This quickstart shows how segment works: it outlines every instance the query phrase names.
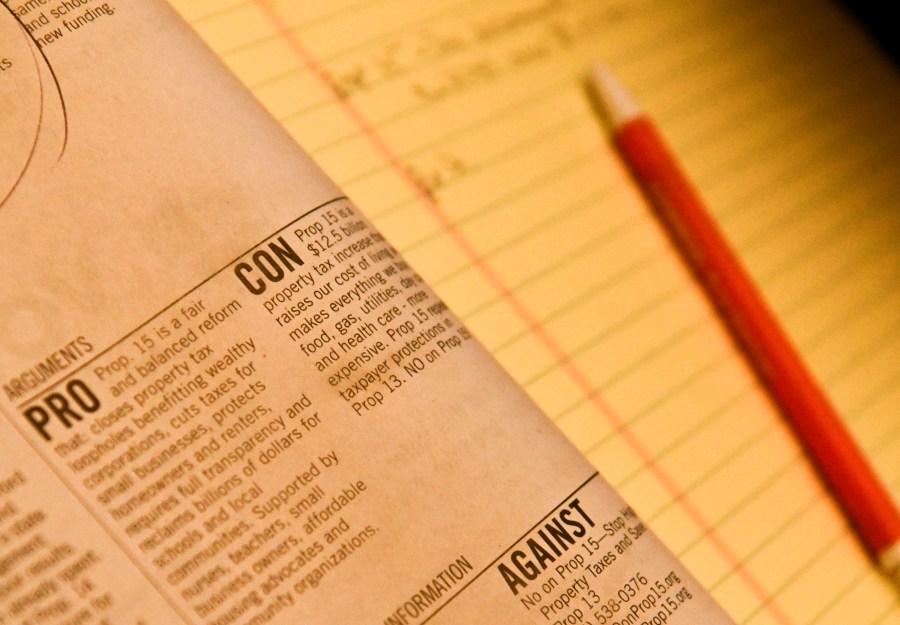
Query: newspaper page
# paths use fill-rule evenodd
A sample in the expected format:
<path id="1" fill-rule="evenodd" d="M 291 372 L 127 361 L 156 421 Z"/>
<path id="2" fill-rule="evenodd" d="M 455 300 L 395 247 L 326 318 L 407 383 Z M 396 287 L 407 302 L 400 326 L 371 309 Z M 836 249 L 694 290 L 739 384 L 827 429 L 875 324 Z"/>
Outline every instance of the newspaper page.
<path id="1" fill-rule="evenodd" d="M 0 331 L 0 624 L 219 625 L 295 624 L 708 624 L 732 622 L 504 372 L 362 214 L 259 106 L 162 0 L 3 0 L 0 4 Z"/>

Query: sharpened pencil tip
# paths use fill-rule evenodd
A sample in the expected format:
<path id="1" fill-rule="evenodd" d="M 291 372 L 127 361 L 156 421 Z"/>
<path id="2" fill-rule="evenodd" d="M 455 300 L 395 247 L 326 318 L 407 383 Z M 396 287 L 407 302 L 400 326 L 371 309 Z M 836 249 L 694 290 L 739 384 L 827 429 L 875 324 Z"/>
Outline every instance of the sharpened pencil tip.
<path id="1" fill-rule="evenodd" d="M 607 66 L 601 63 L 595 63 L 591 68 L 590 76 L 593 87 L 601 104 L 605 110 L 613 129 L 617 129 L 633 119 L 642 115 L 642 111 L 612 72 Z"/>
<path id="2" fill-rule="evenodd" d="M 879 563 L 890 580 L 900 589 L 900 541 L 899 540 L 879 554 Z"/>

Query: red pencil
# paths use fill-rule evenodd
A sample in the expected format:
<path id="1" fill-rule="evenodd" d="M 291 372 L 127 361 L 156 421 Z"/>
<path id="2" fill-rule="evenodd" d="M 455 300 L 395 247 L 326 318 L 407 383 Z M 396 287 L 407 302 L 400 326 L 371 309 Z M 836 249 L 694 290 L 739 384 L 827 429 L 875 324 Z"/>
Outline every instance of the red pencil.
<path id="1" fill-rule="evenodd" d="M 900 515 L 890 495 L 881 484 L 842 423 L 841 419 L 806 367 L 727 242 L 719 232 L 700 198 L 648 117 L 638 108 L 608 69 L 599 65 L 592 70 L 592 83 L 608 115 L 618 149 L 657 215 L 714 304 L 731 333 L 783 414 L 788 420 L 866 547 L 896 585 L 900 587 Z"/>

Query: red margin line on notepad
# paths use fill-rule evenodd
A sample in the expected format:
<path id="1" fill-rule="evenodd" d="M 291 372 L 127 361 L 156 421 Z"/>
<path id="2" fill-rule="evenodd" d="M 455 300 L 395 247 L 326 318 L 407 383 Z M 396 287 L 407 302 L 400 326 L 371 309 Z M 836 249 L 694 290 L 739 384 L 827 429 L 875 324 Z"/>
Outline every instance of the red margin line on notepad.
<path id="1" fill-rule="evenodd" d="M 634 451 L 664 487 L 743 580 L 777 621 L 785 625 L 792 623 L 776 604 L 773 598 L 744 566 L 741 560 L 715 531 L 713 527 L 668 474 L 656 462 L 653 456 L 618 415 L 605 401 L 586 376 L 542 325 L 485 261 L 430 194 L 415 180 L 374 128 L 357 108 L 336 92 L 318 61 L 297 38 L 272 5 L 271 0 L 256 0 L 258 7 L 281 35 L 294 53 L 309 70 L 320 79 L 347 115 L 379 154 L 385 159 L 428 209 L 444 230 L 536 336 L 552 357 L 566 372 Z"/>

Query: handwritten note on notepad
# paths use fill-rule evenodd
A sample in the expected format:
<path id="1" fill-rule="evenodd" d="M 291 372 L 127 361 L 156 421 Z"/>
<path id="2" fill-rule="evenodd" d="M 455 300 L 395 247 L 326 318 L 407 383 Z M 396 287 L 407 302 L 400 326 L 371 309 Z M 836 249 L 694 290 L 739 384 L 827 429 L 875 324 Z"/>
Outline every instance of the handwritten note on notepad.
<path id="1" fill-rule="evenodd" d="M 555 0 L 534 1 L 410 0 L 173 0 L 174 4 L 268 108 L 368 214 L 537 401 L 741 623 L 900 623 L 898 596 L 874 569 L 649 212 L 609 146 L 582 86 L 586 67 L 596 57 L 608 62 L 658 120 L 765 293 L 891 490 L 900 495 L 900 427 L 895 408 L 900 397 L 900 126 L 895 122 L 900 98 L 898 77 L 838 10 L 822 1 L 698 2 Z"/>

